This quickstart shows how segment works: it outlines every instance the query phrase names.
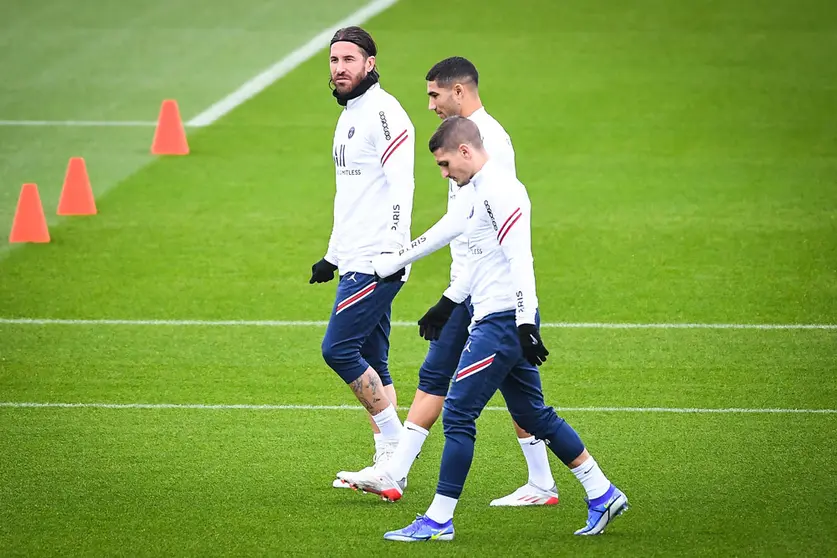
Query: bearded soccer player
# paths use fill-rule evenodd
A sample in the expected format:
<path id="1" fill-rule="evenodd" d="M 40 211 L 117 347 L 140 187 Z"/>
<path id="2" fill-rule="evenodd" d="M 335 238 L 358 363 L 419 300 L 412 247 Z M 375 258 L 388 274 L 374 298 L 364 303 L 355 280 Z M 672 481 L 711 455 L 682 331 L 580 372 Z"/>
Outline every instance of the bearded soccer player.
<path id="1" fill-rule="evenodd" d="M 336 270 L 339 275 L 336 298 L 322 345 L 322 354 L 325 361 L 346 383 L 369 414 L 375 441 L 375 462 L 384 463 L 393 454 L 403 427 L 396 412 L 396 394 L 388 368 L 391 304 L 409 274 L 407 269 L 383 281 L 375 276 L 371 261 L 374 256 L 399 250 L 410 241 L 410 227 L 414 188 L 414 127 L 397 99 L 381 88 L 376 67 L 377 46 L 369 33 L 357 26 L 337 30 L 331 41 L 330 65 L 333 94 L 342 110 L 337 123 L 333 144 L 336 184 L 332 231 L 325 256 L 312 266 L 311 284 L 332 281 Z M 334 479 L 333 487 L 348 487 L 347 483 Z"/>
<path id="2" fill-rule="evenodd" d="M 341 474 L 341 478 L 355 487 L 388 500 L 400 500 L 407 476 L 432 426 L 440 416 L 450 382 L 468 338 L 468 328 L 472 315 L 470 300 L 466 299 L 454 308 L 439 339 L 431 342 L 427 356 L 419 371 L 419 385 L 406 420 L 400 443 L 391 459 L 375 467 L 356 472 Z M 485 149 L 494 163 L 501 166 L 512 175 L 516 175 L 514 150 L 508 133 L 483 107 L 479 94 L 479 74 L 474 64 L 462 57 L 453 57 L 437 62 L 426 75 L 429 108 L 443 119 L 450 116 L 464 116 L 478 126 Z M 449 180 L 448 212 L 430 229 L 414 241 L 409 249 L 398 255 L 376 257 L 373 261 L 378 275 L 388 276 L 415 261 L 449 244 L 452 258 L 449 278 L 453 283 L 465 268 L 467 255 L 467 239 L 463 234 L 468 211 L 472 208 L 471 190 Z M 559 500 L 556 483 L 553 478 L 544 443 L 522 429 L 515 423 L 514 427 L 528 467 L 528 482 L 507 496 L 491 501 L 490 506 L 525 506 L 557 504 Z"/>
<path id="3" fill-rule="evenodd" d="M 549 449 L 572 471 L 587 493 L 587 522 L 575 535 L 598 535 L 629 506 L 627 497 L 608 480 L 573 428 L 544 403 L 538 366 L 544 363 L 548 354 L 539 334 L 538 302 L 531 244 L 531 204 L 524 185 L 487 155 L 475 123 L 465 118 L 452 117 L 445 120 L 430 140 L 429 146 L 443 175 L 472 190 L 472 206 L 466 217 L 467 256 L 465 268 L 440 299 L 419 321 L 420 335 L 427 339 L 439 339 L 455 307 L 470 295 L 474 314 L 467 345 L 461 357 L 445 402 L 443 420 L 445 440 L 436 494 L 426 513 L 405 528 L 384 534 L 384 539 L 407 542 L 454 539 L 453 516 L 472 462 L 476 435 L 475 421 L 495 392 L 499 389 L 513 418 L 520 426 L 548 443 Z"/>

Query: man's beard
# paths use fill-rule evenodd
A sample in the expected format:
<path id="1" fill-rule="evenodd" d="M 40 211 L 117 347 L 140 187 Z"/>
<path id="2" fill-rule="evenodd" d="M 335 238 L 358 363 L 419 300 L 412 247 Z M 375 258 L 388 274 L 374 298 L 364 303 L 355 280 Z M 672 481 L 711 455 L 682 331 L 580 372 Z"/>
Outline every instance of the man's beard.
<path id="1" fill-rule="evenodd" d="M 362 78 L 356 83 L 353 82 L 352 87 L 345 91 L 341 91 L 337 88 L 337 84 L 332 80 L 334 86 L 333 95 L 341 106 L 347 106 L 348 101 L 361 96 L 380 80 L 378 74 L 374 69 L 370 72 L 364 73 Z"/>
<path id="2" fill-rule="evenodd" d="M 369 73 L 365 72 L 356 79 L 353 77 L 349 77 L 351 83 L 343 89 L 334 82 L 335 88 L 338 92 L 342 95 L 348 94 L 358 86 Z"/>

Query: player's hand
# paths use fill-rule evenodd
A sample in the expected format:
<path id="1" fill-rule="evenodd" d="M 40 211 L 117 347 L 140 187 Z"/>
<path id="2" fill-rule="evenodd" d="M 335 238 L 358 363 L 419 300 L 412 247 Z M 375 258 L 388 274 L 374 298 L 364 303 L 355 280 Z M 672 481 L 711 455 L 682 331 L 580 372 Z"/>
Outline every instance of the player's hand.
<path id="1" fill-rule="evenodd" d="M 426 312 L 424 316 L 418 321 L 419 329 L 419 335 L 429 341 L 438 340 L 441 334 L 442 329 L 450 317 L 457 304 L 444 296 L 442 296 L 438 302 Z"/>
<path id="2" fill-rule="evenodd" d="M 309 284 L 329 282 L 334 279 L 334 274 L 338 267 L 330 262 L 323 258 L 312 266 L 312 275 Z"/>
<path id="3" fill-rule="evenodd" d="M 549 352 L 543 344 L 538 328 L 532 324 L 520 324 L 518 327 L 518 334 L 524 357 L 530 364 L 538 366 L 544 363 L 547 359 Z"/>
<path id="4" fill-rule="evenodd" d="M 405 275 L 406 269 L 403 267 L 398 270 L 397 263 L 397 256 L 392 253 L 385 253 L 378 256 L 373 257 L 371 262 L 374 272 L 374 280 L 377 282 L 393 282 L 399 280 Z"/>
<path id="5" fill-rule="evenodd" d="M 399 281 L 405 274 L 407 268 L 403 268 L 393 274 L 388 276 L 382 277 L 376 272 L 374 275 L 374 280 L 377 282 L 381 282 L 385 283 Z"/>

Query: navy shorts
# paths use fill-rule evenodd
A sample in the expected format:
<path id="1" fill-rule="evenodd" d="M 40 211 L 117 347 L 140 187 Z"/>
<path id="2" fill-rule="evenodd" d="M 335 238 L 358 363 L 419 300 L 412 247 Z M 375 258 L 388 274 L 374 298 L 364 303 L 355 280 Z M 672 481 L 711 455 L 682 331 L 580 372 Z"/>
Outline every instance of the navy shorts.
<path id="1" fill-rule="evenodd" d="M 340 277 L 334 306 L 322 344 L 322 355 L 327 364 L 347 383 L 355 381 L 371 366 L 379 375 L 383 385 L 393 384 L 388 367 L 388 359 L 391 311 L 392 302 L 403 285 L 402 281 L 376 282 L 372 275 L 349 272 Z"/>
<path id="2" fill-rule="evenodd" d="M 418 389 L 427 394 L 439 396 L 445 396 L 448 391 L 451 379 L 457 368 L 461 355 L 469 336 L 468 330 L 473 314 L 469 298 L 456 307 L 442 330 L 439 340 L 430 342 L 429 350 L 419 371 L 419 378 Z"/>

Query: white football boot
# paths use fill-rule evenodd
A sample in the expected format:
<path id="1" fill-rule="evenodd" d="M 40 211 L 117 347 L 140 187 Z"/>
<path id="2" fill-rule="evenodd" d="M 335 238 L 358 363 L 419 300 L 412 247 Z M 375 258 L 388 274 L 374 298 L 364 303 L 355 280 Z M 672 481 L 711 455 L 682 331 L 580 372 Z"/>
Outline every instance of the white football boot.
<path id="1" fill-rule="evenodd" d="M 556 484 L 550 490 L 545 490 L 531 483 L 527 483 L 519 488 L 509 495 L 491 501 L 490 506 L 524 506 L 547 505 L 554 505 L 559 503 L 559 497 Z"/>
<path id="2" fill-rule="evenodd" d="M 373 466 L 369 466 L 357 472 L 343 471 L 338 472 L 332 484 L 333 488 L 353 488 L 358 489 L 354 487 L 342 477 L 349 475 L 365 474 L 372 471 L 374 466 L 381 466 L 387 462 L 392 456 L 397 446 L 397 441 L 382 444 L 380 448 L 373 456 Z"/>
<path id="3" fill-rule="evenodd" d="M 351 485 L 344 481 L 339 478 L 335 478 L 333 481 L 332 486 L 335 488 L 351 488 Z"/>
<path id="4" fill-rule="evenodd" d="M 341 477 L 348 474 L 354 474 L 347 471 L 339 471 L 333 481 L 332 486 L 335 488 L 353 488 L 348 482 L 344 481 Z M 373 465 L 379 461 L 382 457 L 382 451 L 377 451 L 373 456 Z M 358 472 L 359 473 L 367 470 L 371 470 L 373 466 L 369 466 Z"/>
<path id="5" fill-rule="evenodd" d="M 385 465 L 391 458 L 397 446 L 397 441 L 382 444 L 380 451 L 376 453 L 374 467 L 368 467 L 356 472 L 342 471 L 337 474 L 337 480 L 347 483 L 353 489 L 378 495 L 384 500 L 394 502 L 400 499 L 407 484 L 406 478 L 397 481 L 393 480 L 385 470 Z"/>

